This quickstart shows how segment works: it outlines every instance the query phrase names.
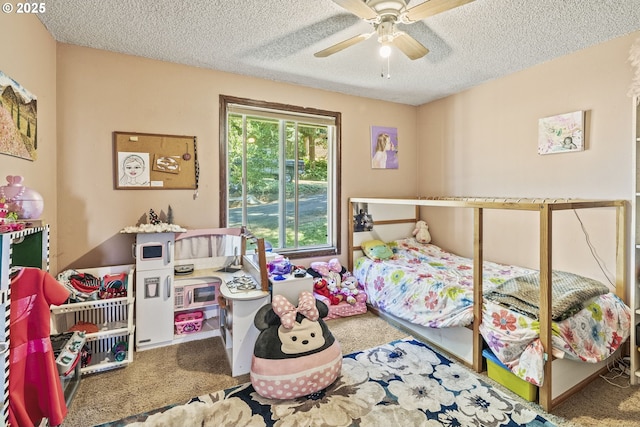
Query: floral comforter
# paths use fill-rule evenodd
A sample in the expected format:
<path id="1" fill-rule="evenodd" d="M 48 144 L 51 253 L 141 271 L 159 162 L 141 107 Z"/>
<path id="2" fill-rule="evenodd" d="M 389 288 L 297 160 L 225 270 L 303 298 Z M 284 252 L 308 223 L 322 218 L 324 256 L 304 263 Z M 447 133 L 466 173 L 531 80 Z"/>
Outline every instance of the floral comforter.
<path id="1" fill-rule="evenodd" d="M 416 324 L 434 328 L 468 326 L 473 320 L 473 260 L 449 253 L 434 245 L 417 243 L 414 237 L 389 243 L 395 255 L 391 260 L 374 261 L 366 257 L 359 258 L 354 267 L 354 274 L 367 293 L 369 304 L 383 311 Z M 591 300 L 576 314 L 564 320 L 552 323 L 554 356 L 590 362 L 599 362 L 610 356 L 628 338 L 630 323 L 630 310 L 615 294 L 607 293 Z M 481 333 L 495 355 L 519 377 L 540 386 L 543 381 L 543 350 L 539 338 L 539 324 L 537 320 L 530 318 L 497 303 L 485 302 L 483 309 L 483 322 L 480 326 Z M 508 279 L 533 273 L 531 269 L 494 263 L 484 261 L 483 266 L 483 292 L 489 292 Z"/>

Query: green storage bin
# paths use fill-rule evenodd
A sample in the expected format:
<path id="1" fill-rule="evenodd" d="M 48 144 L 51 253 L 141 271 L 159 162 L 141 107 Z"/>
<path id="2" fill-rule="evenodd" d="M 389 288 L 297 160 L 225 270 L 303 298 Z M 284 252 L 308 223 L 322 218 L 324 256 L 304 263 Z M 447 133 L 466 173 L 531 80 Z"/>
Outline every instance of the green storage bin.
<path id="1" fill-rule="evenodd" d="M 536 401 L 537 395 L 538 387 L 518 377 L 514 374 L 503 364 L 496 357 L 490 350 L 486 349 L 482 353 L 487 362 L 487 373 L 488 377 L 509 389 L 526 400 L 531 402 Z"/>

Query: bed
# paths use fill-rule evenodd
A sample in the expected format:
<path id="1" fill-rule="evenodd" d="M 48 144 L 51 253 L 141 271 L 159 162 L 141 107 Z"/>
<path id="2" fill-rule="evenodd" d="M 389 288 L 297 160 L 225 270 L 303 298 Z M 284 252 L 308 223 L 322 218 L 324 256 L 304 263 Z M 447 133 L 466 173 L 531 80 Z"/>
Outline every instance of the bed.
<path id="1" fill-rule="evenodd" d="M 351 212 L 358 212 L 364 202 L 370 209 L 379 208 L 374 217 L 376 232 L 367 234 L 350 232 L 349 265 L 369 297 L 368 304 L 372 310 L 413 334 L 424 339 L 471 366 L 479 373 L 482 369 L 482 349 L 486 346 L 519 377 L 539 386 L 539 403 L 548 411 L 597 375 L 618 352 L 629 334 L 630 310 L 624 303 L 626 276 L 625 202 L 621 201 L 554 200 L 500 201 L 482 199 L 439 198 L 435 199 L 350 199 Z M 552 213 L 557 210 L 596 208 L 614 208 L 616 221 L 616 276 L 613 291 L 602 283 L 569 273 L 556 271 L 551 269 Z M 483 261 L 483 213 L 485 209 L 507 209 L 534 210 L 540 212 L 540 270 Z M 418 243 L 408 230 L 420 217 L 421 209 L 429 206 L 456 208 L 472 208 L 474 212 L 474 258 L 466 258 L 446 251 L 436 245 Z M 387 242 L 394 255 L 390 259 L 362 256 L 362 243 L 368 243 L 372 237 Z M 528 289 L 525 279 L 531 279 L 534 300 L 530 307 L 519 299 L 514 303 L 508 290 L 516 290 L 519 298 L 522 289 Z M 574 289 L 574 283 L 589 283 L 576 295 L 568 296 L 556 289 Z M 391 211 L 403 212 L 396 216 Z"/>

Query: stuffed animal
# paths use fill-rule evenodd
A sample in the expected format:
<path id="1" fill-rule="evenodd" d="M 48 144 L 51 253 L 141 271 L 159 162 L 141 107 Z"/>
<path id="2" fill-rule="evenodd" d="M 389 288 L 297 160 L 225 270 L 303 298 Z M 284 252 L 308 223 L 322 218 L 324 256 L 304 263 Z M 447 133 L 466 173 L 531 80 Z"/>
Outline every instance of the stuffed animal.
<path id="1" fill-rule="evenodd" d="M 332 305 L 336 305 L 343 301 L 346 301 L 353 306 L 357 302 L 355 296 L 360 292 L 357 288 L 357 280 L 342 266 L 337 258 L 333 258 L 327 262 L 312 262 L 310 267 L 307 271 L 314 277 L 314 282 L 322 281 L 319 287 L 324 293 L 325 285 L 330 295 L 329 300 Z"/>
<path id="2" fill-rule="evenodd" d="M 340 346 L 329 330 L 322 318 L 328 314 L 328 308 L 326 304 L 314 298 L 313 294 L 305 291 L 300 293 L 297 308 L 281 295 L 274 295 L 273 302 L 260 308 L 254 318 L 254 323 L 260 332 L 255 344 L 250 373 L 251 382 L 257 393 L 264 397 L 274 399 L 291 399 L 312 394 L 324 389 L 333 383 L 340 373 L 342 365 L 342 354 Z"/>
<path id="3" fill-rule="evenodd" d="M 357 280 L 354 276 L 350 275 L 344 275 L 342 281 L 340 291 L 345 297 L 345 301 L 353 306 L 357 301 L 355 297 L 359 294 L 359 290 L 357 287 Z"/>
<path id="4" fill-rule="evenodd" d="M 312 262 L 310 266 L 313 270 L 319 274 L 324 277 L 329 276 L 330 272 L 334 272 L 342 274 L 346 271 L 341 265 L 337 258 L 333 258 L 327 262 L 317 261 L 319 262 Z"/>
<path id="5" fill-rule="evenodd" d="M 333 294 L 329 288 L 327 280 L 322 278 L 314 279 L 314 294 L 325 297 L 329 302 L 330 300 L 331 305 L 336 305 L 340 303 L 341 299 L 337 296 Z"/>
<path id="6" fill-rule="evenodd" d="M 428 230 L 428 226 L 425 221 L 419 220 L 421 221 L 417 221 L 415 228 L 412 233 L 415 237 L 418 242 L 426 244 L 430 242 L 431 238 L 430 234 Z"/>

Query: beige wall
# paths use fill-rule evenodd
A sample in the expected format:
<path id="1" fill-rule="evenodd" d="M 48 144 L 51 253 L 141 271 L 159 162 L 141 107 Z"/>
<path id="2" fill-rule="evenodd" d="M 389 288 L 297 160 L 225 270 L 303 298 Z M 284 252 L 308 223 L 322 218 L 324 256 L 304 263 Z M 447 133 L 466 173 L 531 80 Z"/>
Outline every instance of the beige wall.
<path id="1" fill-rule="evenodd" d="M 39 159 L 35 162 L 0 155 L 0 170 L 5 174 L 23 174 L 27 184 L 45 196 L 45 220 L 52 225 L 51 254 L 52 270 L 130 262 L 130 236 L 119 235 L 119 229 L 137 222 L 151 208 L 161 211 L 172 205 L 176 222 L 191 228 L 218 226 L 218 94 L 223 94 L 343 112 L 342 256 L 346 259 L 346 199 L 351 196 L 477 195 L 527 197 L 630 198 L 632 190 L 632 100 L 626 96 L 632 73 L 626 56 L 638 32 L 482 85 L 476 88 L 417 108 L 152 60 L 57 43 L 34 16 L 0 15 L 0 36 L 17 42 L 0 44 L 1 69 L 38 96 Z M 114 190 L 112 131 L 149 132 L 197 136 L 201 171 L 199 198 L 186 190 Z M 487 215 L 487 254 L 500 261 L 537 265 L 536 244 L 504 244 L 536 240 L 535 216 L 520 214 L 506 218 L 490 211 Z M 538 118 L 575 110 L 587 110 L 587 148 L 586 152 L 540 156 L 536 152 Z M 435 211 L 427 214 L 435 241 L 464 254 L 470 252 L 469 213 Z M 400 139 L 400 170 L 372 170 L 369 165 L 369 133 L 371 125 L 398 127 Z M 586 227 L 597 248 L 608 251 L 610 229 L 608 216 L 587 216 Z M 582 263 L 590 256 L 584 243 L 576 243 L 576 249 L 555 252 L 563 264 Z M 575 216 L 569 215 L 555 222 L 573 241 L 580 232 Z M 608 256 L 607 267 L 613 268 Z"/>
<path id="2" fill-rule="evenodd" d="M 38 138 L 37 161 L 31 161 L 0 154 L 0 185 L 6 185 L 5 175 L 22 175 L 26 186 L 37 191 L 42 195 L 45 202 L 43 218 L 48 224 L 55 225 L 57 221 L 57 180 L 56 176 L 57 162 L 56 139 L 56 43 L 40 22 L 35 16 L 1 13 L 0 20 L 0 70 L 37 96 L 37 124 Z M 55 255 L 57 251 L 57 229 L 52 225 L 50 240 L 51 250 L 51 271 L 56 272 L 57 262 Z"/>
<path id="3" fill-rule="evenodd" d="M 123 227 L 134 224 L 152 208 L 158 212 L 172 206 L 175 222 L 188 228 L 215 227 L 219 225 L 218 132 L 219 94 L 342 112 L 342 260 L 346 263 L 347 225 L 346 203 L 349 196 L 386 196 L 390 194 L 416 195 L 416 107 L 343 95 L 270 81 L 135 57 L 69 45 L 58 44 L 58 81 L 59 211 L 59 268 L 104 265 L 131 262 L 130 250 L 131 236 L 118 234 Z M 197 136 L 200 171 L 199 197 L 195 201 L 191 190 L 113 190 L 113 131 L 140 132 Z M 371 125 L 398 127 L 400 143 L 399 170 L 372 170 L 370 166 L 369 142 Z"/>
<path id="4" fill-rule="evenodd" d="M 640 34 L 636 33 L 557 59 L 418 108 L 418 156 L 422 162 L 418 194 L 430 195 L 599 198 L 630 199 L 633 191 L 633 100 L 627 96 L 633 72 L 627 60 L 631 44 Z M 497 260 L 538 266 L 536 215 L 515 214 L 508 217 L 490 211 L 487 215 L 487 255 Z M 586 151 L 542 156 L 537 154 L 538 118 L 586 109 Z M 555 256 L 560 265 L 573 266 L 587 263 L 595 276 L 600 271 L 589 252 L 575 215 L 570 213 L 557 221 L 556 228 L 561 242 L 565 239 L 575 243 L 571 250 L 559 245 Z M 436 211 L 429 216 L 431 234 L 459 252 L 470 254 L 471 246 L 468 238 L 471 225 L 469 213 L 456 213 L 453 217 Z M 595 245 L 601 254 L 612 247 L 605 234 L 612 235 L 606 227 L 615 222 L 598 217 L 586 222 L 587 212 L 580 214 Z M 612 258 L 607 257 L 607 267 L 614 269 Z"/>

